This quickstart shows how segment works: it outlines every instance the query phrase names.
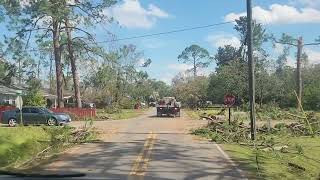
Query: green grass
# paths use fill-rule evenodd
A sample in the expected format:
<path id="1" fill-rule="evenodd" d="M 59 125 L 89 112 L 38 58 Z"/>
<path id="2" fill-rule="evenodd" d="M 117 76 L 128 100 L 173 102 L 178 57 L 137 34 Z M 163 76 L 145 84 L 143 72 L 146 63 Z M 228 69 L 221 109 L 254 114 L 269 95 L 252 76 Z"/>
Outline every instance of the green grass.
<path id="1" fill-rule="evenodd" d="M 263 142 L 270 145 L 274 143 L 274 147 L 279 147 L 288 146 L 287 152 L 282 152 L 278 150 L 262 150 L 267 146 L 260 146 L 258 150 L 248 145 L 253 143 L 249 141 L 244 142 L 245 145 L 241 145 L 236 143 L 222 144 L 224 150 L 238 163 L 240 168 L 248 172 L 248 178 L 253 179 L 320 179 L 320 136 L 313 137 L 309 136 L 294 136 L 284 131 L 272 134 L 258 134 L 256 144 L 260 144 Z M 210 139 L 216 138 L 216 132 L 209 129 L 209 128 L 204 127 L 199 129 L 194 130 L 193 133 L 194 134 Z M 199 119 L 199 115 L 207 111 L 196 111 L 188 110 L 187 113 L 192 119 Z M 248 119 L 245 112 L 234 112 L 233 114 L 236 119 L 244 120 Z M 290 166 L 289 164 L 293 164 L 306 169 L 301 171 L 299 168 Z M 217 112 L 207 112 L 208 114 Z M 258 162 L 257 164 L 256 157 L 258 157 Z M 220 136 L 224 136 L 221 133 Z"/>
<path id="2" fill-rule="evenodd" d="M 82 143 L 90 141 L 95 140 L 96 136 L 95 131 L 89 128 L 85 130 L 88 133 L 83 133 L 82 136 L 75 136 L 74 131 L 76 130 L 72 127 L 68 126 L 57 126 L 53 127 L 43 126 L 28 126 L 8 127 L 0 126 L 0 169 L 8 169 L 10 170 L 18 168 L 30 168 L 43 160 L 43 157 L 49 157 L 58 153 L 75 144 Z M 46 150 L 45 152 L 42 150 Z"/>
<path id="3" fill-rule="evenodd" d="M 9 165 L 18 164 L 32 157 L 45 148 L 49 146 L 48 141 L 50 137 L 44 129 L 40 127 L 16 127 L 12 128 L 6 127 L 0 127 L 0 167 L 8 166 Z"/>
<path id="4" fill-rule="evenodd" d="M 137 117 L 141 115 L 146 111 L 149 109 L 122 109 L 118 112 L 112 113 L 105 113 L 103 109 L 99 109 L 97 112 L 97 114 L 98 118 L 102 116 L 105 116 L 110 118 L 111 119 L 116 120 L 120 120 L 133 118 Z"/>
<path id="5" fill-rule="evenodd" d="M 276 138 L 277 144 L 276 146 L 285 145 L 289 147 L 287 153 L 282 153 L 278 151 L 272 151 L 268 152 L 260 151 L 256 151 L 252 147 L 244 146 L 236 144 L 223 144 L 223 149 L 237 162 L 238 162 L 241 168 L 249 173 L 249 179 L 259 179 L 257 178 L 265 179 L 318 179 L 320 176 L 319 168 L 320 170 L 320 137 L 296 137 L 284 136 L 286 137 Z M 288 162 L 293 163 L 306 169 L 305 171 L 301 170 L 288 166 Z M 256 162 L 256 157 L 257 152 L 258 152 L 258 166 Z M 259 166 L 259 171 L 256 167 Z M 301 148 L 303 152 L 301 155 Z"/>

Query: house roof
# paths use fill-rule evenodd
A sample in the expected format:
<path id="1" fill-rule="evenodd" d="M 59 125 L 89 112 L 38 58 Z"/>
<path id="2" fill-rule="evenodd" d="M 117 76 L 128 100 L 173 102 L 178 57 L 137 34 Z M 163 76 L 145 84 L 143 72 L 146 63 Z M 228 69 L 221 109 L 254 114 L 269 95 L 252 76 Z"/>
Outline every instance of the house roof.
<path id="1" fill-rule="evenodd" d="M 50 94 L 48 91 L 44 90 L 40 90 L 41 94 L 42 92 L 43 97 L 50 98 L 48 99 L 52 98 L 55 99 L 53 98 L 57 98 L 57 96 L 53 94 Z"/>
<path id="2" fill-rule="evenodd" d="M 21 93 L 21 90 L 17 90 L 6 86 L 0 84 L 0 94 L 9 95 L 16 95 Z"/>

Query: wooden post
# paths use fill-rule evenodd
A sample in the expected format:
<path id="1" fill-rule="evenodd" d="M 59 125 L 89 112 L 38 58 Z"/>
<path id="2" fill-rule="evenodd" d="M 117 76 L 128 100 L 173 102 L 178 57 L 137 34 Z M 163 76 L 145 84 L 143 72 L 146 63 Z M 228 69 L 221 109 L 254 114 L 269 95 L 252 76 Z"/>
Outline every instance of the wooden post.
<path id="1" fill-rule="evenodd" d="M 255 73 L 254 75 L 255 69 L 255 63 L 253 57 L 253 44 L 252 25 L 252 2 L 251 0 L 247 0 L 247 35 L 248 53 L 247 51 L 248 56 L 249 76 L 249 89 L 250 109 L 250 115 L 251 129 L 250 127 L 251 133 L 251 139 L 254 140 L 255 140 L 256 132 L 256 128 L 255 109 Z"/>
<path id="2" fill-rule="evenodd" d="M 254 140 L 255 140 L 256 132 L 256 126 L 255 107 L 255 84 L 254 67 L 255 63 L 253 57 L 253 47 L 252 22 L 252 4 L 251 0 L 247 0 L 247 28 L 248 26 L 247 33 L 248 52 L 248 56 L 249 76 L 249 89 L 250 109 L 250 125 L 251 125 L 250 129 L 251 139 Z"/>
<path id="3" fill-rule="evenodd" d="M 303 44 L 303 40 L 302 37 L 299 37 L 298 42 L 297 49 L 298 47 L 297 54 L 297 67 L 296 71 L 297 75 L 296 79 L 297 91 L 297 108 L 300 112 L 301 111 L 302 103 L 302 84 L 301 67 L 301 57 Z"/>

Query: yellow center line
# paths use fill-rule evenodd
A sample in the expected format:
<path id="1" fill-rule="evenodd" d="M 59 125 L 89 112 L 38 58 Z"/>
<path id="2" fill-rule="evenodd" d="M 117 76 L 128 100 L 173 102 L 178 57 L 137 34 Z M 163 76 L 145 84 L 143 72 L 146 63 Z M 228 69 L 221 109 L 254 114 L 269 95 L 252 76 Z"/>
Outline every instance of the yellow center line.
<path id="1" fill-rule="evenodd" d="M 144 145 L 142 150 L 139 154 L 131 170 L 130 175 L 133 175 L 144 176 L 149 162 L 150 160 L 151 154 L 154 144 L 156 138 L 156 134 L 155 134 L 152 132 L 150 132 Z"/>

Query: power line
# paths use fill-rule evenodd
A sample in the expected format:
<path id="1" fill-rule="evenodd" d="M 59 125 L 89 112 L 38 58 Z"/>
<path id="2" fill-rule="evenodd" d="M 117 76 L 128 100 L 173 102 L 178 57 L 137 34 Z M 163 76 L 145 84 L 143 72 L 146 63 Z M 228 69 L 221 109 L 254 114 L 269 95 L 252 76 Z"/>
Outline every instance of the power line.
<path id="1" fill-rule="evenodd" d="M 148 34 L 137 36 L 128 37 L 124 38 L 120 38 L 118 39 L 105 41 L 97 42 L 98 43 L 105 43 L 117 41 L 121 41 L 126 40 L 135 39 L 147 37 L 163 35 L 168 34 L 176 33 L 185 31 L 189 31 L 199 29 L 209 28 L 210 27 L 222 25 L 233 23 L 236 21 L 227 21 L 229 22 L 224 22 L 213 24 L 201 26 L 186 28 L 174 30 L 162 32 L 150 34 Z"/>
<path id="2" fill-rule="evenodd" d="M 147 34 L 136 36 L 127 37 L 114 39 L 115 40 L 110 40 L 95 42 L 91 42 L 85 44 L 101 44 L 115 42 L 121 41 L 134 39 L 138 39 L 148 37 L 158 36 L 163 35 L 170 34 L 187 31 L 195 30 L 199 29 L 203 29 L 212 27 L 217 26 L 234 23 L 236 21 L 226 21 L 228 22 L 224 22 L 212 24 L 200 26 L 191 27 L 189 28 L 185 28 L 173 30 L 156 33 Z M 47 50 L 49 49 L 32 49 L 28 51 L 36 51 Z"/>

